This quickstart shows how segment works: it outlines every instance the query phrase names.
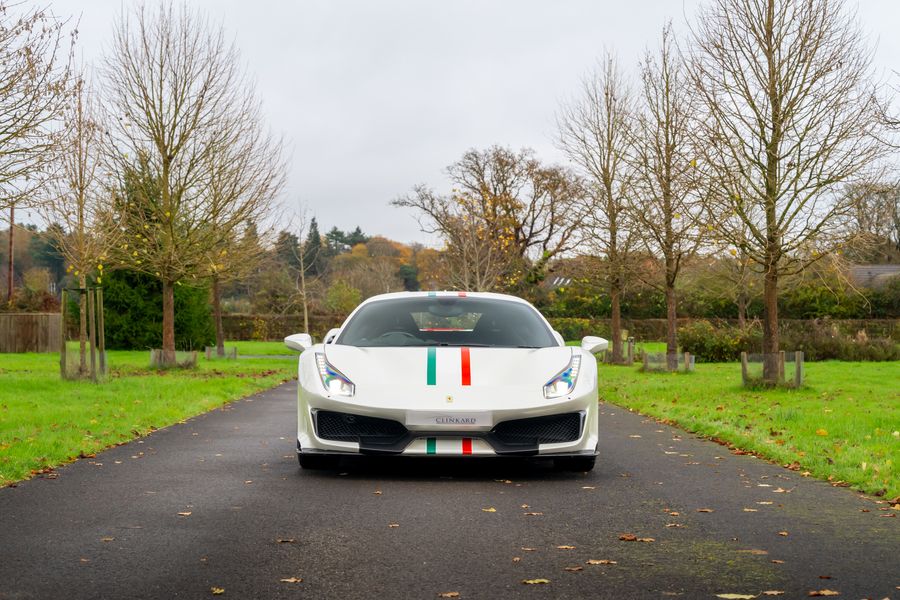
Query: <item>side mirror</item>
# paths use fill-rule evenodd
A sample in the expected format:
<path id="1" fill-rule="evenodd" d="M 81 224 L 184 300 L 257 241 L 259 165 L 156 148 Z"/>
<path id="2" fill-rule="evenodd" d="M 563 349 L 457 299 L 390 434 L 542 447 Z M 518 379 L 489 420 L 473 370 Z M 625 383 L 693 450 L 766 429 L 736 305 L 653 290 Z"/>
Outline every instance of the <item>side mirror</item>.
<path id="1" fill-rule="evenodd" d="M 284 340 L 285 345 L 290 349 L 302 352 L 312 347 L 313 344 L 311 336 L 307 333 L 298 333 L 285 337 Z"/>
<path id="2" fill-rule="evenodd" d="M 326 344 L 333 342 L 339 333 L 341 328 L 333 328 L 329 330 L 324 338 L 323 343 Z"/>
<path id="3" fill-rule="evenodd" d="M 593 354 L 599 352 L 604 351 L 608 349 L 609 343 L 606 339 L 594 336 L 587 336 L 582 339 L 581 344 L 582 349 Z"/>
<path id="4" fill-rule="evenodd" d="M 554 330 L 552 330 L 552 334 L 553 336 L 560 345 L 565 345 L 565 341 L 563 337 L 558 331 Z"/>

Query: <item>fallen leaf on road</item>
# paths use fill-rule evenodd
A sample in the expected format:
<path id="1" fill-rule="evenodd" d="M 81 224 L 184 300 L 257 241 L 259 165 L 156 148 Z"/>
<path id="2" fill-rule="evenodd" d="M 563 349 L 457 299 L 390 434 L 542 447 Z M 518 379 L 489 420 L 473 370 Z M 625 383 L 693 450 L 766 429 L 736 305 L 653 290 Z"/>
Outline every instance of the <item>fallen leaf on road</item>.
<path id="1" fill-rule="evenodd" d="M 768 590 L 762 592 L 762 595 L 767 596 L 776 596 L 783 595 L 785 592 L 781 590 Z"/>
<path id="2" fill-rule="evenodd" d="M 622 541 L 633 542 L 654 542 L 655 540 L 654 538 L 644 537 L 638 537 L 633 534 L 621 534 L 618 539 Z"/>
<path id="3" fill-rule="evenodd" d="M 287 583 L 299 583 L 303 581 L 303 578 L 291 577 L 289 578 L 283 578 L 279 580 L 280 582 Z"/>
<path id="4" fill-rule="evenodd" d="M 216 587 L 212 587 L 211 586 L 210 591 L 213 595 L 221 595 L 225 593 L 225 589 L 224 588 Z"/>
<path id="5" fill-rule="evenodd" d="M 564 568 L 565 571 L 570 572 L 578 572 L 583 570 L 583 566 L 568 566 Z"/>
<path id="6" fill-rule="evenodd" d="M 512 562 L 517 563 L 521 561 L 521 557 L 513 557 Z"/>
<path id="7" fill-rule="evenodd" d="M 581 490 L 582 489 L 589 490 L 594 490 L 595 488 L 595 486 L 582 486 Z"/>
<path id="8" fill-rule="evenodd" d="M 770 562 L 774 564 L 784 564 L 785 561 L 776 559 L 772 559 Z"/>
<path id="9" fill-rule="evenodd" d="M 529 547 L 521 547 L 521 550 L 528 552 L 532 552 L 536 550 L 535 548 Z"/>
<path id="10" fill-rule="evenodd" d="M 451 591 L 453 592 L 446 592 L 440 593 L 439 592 L 438 597 L 443 598 L 456 598 L 460 596 L 459 592 Z"/>
<path id="11" fill-rule="evenodd" d="M 641 438 L 641 435 L 629 435 L 630 438 Z"/>
<path id="12" fill-rule="evenodd" d="M 714 509 L 708 508 L 701 508 L 696 510 L 699 513 L 710 513 L 714 512 Z"/>
<path id="13" fill-rule="evenodd" d="M 748 508 L 743 508 L 743 512 L 758 512 L 758 509 Z"/>
<path id="14" fill-rule="evenodd" d="M 790 493 L 790 490 L 786 490 L 780 487 L 779 487 L 774 490 L 773 489 L 773 493 Z"/>
<path id="15" fill-rule="evenodd" d="M 541 512 L 525 512 L 524 515 L 527 516 L 541 516 L 544 514 Z"/>
<path id="16" fill-rule="evenodd" d="M 549 584 L 551 580 L 543 578 L 539 578 L 537 579 L 531 579 L 523 580 L 523 584 L 533 585 L 538 584 Z"/>
<path id="17" fill-rule="evenodd" d="M 751 600 L 756 598 L 756 595 L 752 595 L 733 593 L 725 593 L 721 594 L 717 594 L 716 597 L 721 599 L 728 600 Z"/>
<path id="18" fill-rule="evenodd" d="M 520 507 L 520 508 L 525 509 L 527 509 L 531 507 L 527 504 L 522 504 Z"/>
<path id="19" fill-rule="evenodd" d="M 771 501 L 759 501 L 755 503 L 759 505 L 770 505 L 775 504 Z"/>
<path id="20" fill-rule="evenodd" d="M 812 597 L 831 596 L 836 596 L 840 594 L 838 591 L 827 589 L 821 590 L 812 590 L 808 592 L 808 596 Z"/>
<path id="21" fill-rule="evenodd" d="M 561 545 L 557 546 L 557 549 L 566 550 L 571 550 L 576 548 L 575 546 L 567 545 Z"/>
<path id="22" fill-rule="evenodd" d="M 667 513 L 671 516 L 680 516 L 680 513 L 676 511 L 671 511 Z"/>
<path id="23" fill-rule="evenodd" d="M 668 528 L 683 528 L 684 526 L 683 524 L 679 523 L 667 523 L 665 526 Z"/>
<path id="24" fill-rule="evenodd" d="M 586 564 L 593 565 L 614 565 L 618 564 L 616 560 L 600 559 L 590 559 L 586 561 Z"/>
<path id="25" fill-rule="evenodd" d="M 190 511 L 185 511 L 181 512 L 178 512 L 177 515 L 179 516 L 186 517 L 191 515 L 193 513 Z"/>
<path id="26" fill-rule="evenodd" d="M 372 493 L 375 495 L 382 495 L 382 491 L 380 490 L 376 490 Z"/>
<path id="27" fill-rule="evenodd" d="M 115 538 L 110 536 L 105 536 L 107 537 L 101 537 L 100 540 L 102 542 L 110 542 L 115 540 Z"/>
<path id="28" fill-rule="evenodd" d="M 493 507 L 490 507 L 486 508 L 482 508 L 481 510 L 484 512 L 493 513 L 497 512 L 495 508 Z"/>
<path id="29" fill-rule="evenodd" d="M 389 523 L 388 527 L 391 528 L 398 528 L 400 525 L 397 523 Z"/>
<path id="30" fill-rule="evenodd" d="M 778 534 L 780 536 L 786 537 L 790 534 L 786 531 L 779 531 Z"/>
<path id="31" fill-rule="evenodd" d="M 295 543 L 295 539 L 293 538 L 276 538 L 276 542 L 279 543 Z"/>
<path id="32" fill-rule="evenodd" d="M 767 555 L 768 553 L 767 551 L 759 549 L 750 549 L 746 550 L 738 550 L 738 552 L 743 553 L 748 553 L 754 555 Z"/>

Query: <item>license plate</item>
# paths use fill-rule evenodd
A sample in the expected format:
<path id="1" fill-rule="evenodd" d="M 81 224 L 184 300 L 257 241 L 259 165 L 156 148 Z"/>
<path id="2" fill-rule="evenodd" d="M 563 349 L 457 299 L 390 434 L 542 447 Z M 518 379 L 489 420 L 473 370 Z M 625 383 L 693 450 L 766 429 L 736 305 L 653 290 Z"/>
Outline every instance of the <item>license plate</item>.
<path id="1" fill-rule="evenodd" d="M 417 426 L 454 427 L 492 426 L 492 415 L 488 412 L 455 412 L 443 411 L 439 412 L 435 411 L 430 412 L 420 411 L 407 411 L 406 424 Z"/>

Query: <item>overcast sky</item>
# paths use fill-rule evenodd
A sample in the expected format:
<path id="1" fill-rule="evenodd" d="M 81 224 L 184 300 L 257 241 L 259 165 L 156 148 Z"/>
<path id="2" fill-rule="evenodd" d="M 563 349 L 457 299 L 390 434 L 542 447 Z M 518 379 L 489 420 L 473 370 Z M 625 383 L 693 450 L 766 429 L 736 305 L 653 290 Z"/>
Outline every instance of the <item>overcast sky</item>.
<path id="1" fill-rule="evenodd" d="M 429 242 L 408 210 L 389 206 L 389 202 L 420 182 L 446 190 L 443 169 L 469 148 L 483 148 L 492 144 L 534 148 L 543 160 L 564 161 L 554 144 L 555 114 L 561 102 L 576 93 L 581 78 L 607 48 L 615 51 L 625 66 L 633 69 L 643 50 L 655 44 L 664 21 L 670 17 L 681 34 L 700 2 L 696 0 L 316 0 L 192 0 L 188 2 L 222 22 L 254 76 L 273 130 L 283 135 L 290 149 L 289 182 L 283 201 L 290 211 L 303 201 L 325 231 L 334 225 L 347 230 L 359 224 L 367 234 L 380 233 L 396 240 Z M 55 13 L 80 17 L 80 52 L 87 63 L 97 60 L 109 42 L 115 15 L 132 2 L 125 0 L 51 0 Z M 900 4 L 897 0 L 859 0 L 859 17 L 877 48 L 876 67 L 884 77 L 900 67 Z"/>

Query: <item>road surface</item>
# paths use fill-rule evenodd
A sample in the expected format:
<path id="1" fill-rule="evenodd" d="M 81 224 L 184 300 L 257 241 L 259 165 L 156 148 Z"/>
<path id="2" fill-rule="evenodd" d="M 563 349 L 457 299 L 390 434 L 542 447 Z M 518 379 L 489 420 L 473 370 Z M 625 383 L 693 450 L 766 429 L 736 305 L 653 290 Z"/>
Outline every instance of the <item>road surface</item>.
<path id="1" fill-rule="evenodd" d="M 462 598 L 715 598 L 717 594 L 757 595 L 764 591 L 784 591 L 783 598 L 807 597 L 809 591 L 834 590 L 843 598 L 900 598 L 900 516 L 888 506 L 747 456 L 732 455 L 727 449 L 611 405 L 601 407 L 601 456 L 590 474 L 555 473 L 548 463 L 411 460 L 354 462 L 335 472 L 300 471 L 295 456 L 295 383 L 290 383 L 59 469 L 55 478 L 39 478 L 0 490 L 0 599 L 40 598 L 209 598 L 215 589 L 222 598 L 436 598 L 454 591 Z M 625 534 L 648 541 L 620 541 Z"/>

